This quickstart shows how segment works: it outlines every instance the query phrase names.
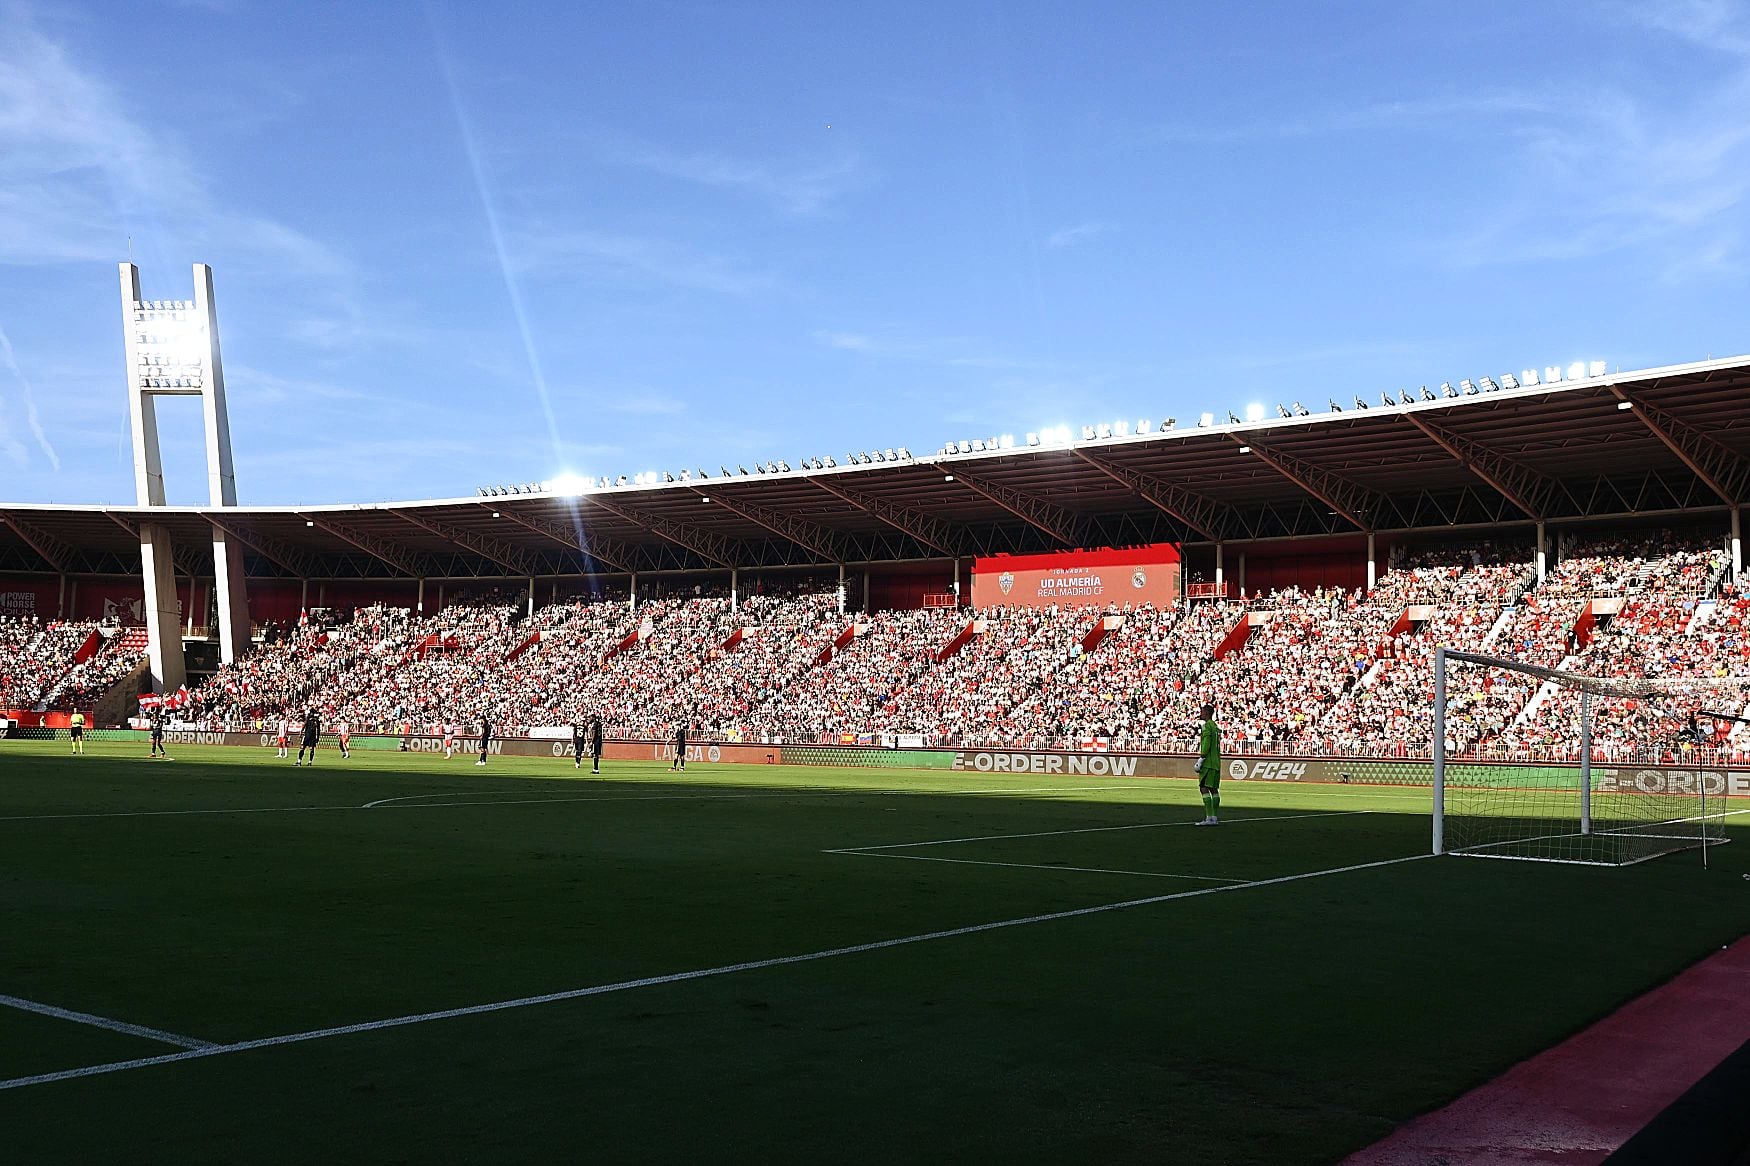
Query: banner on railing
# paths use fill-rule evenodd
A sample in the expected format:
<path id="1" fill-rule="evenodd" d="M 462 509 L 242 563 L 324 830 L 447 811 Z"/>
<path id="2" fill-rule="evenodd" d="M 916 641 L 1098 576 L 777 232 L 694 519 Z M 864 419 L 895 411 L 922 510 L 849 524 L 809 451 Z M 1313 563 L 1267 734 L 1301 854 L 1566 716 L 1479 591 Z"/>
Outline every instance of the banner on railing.
<path id="1" fill-rule="evenodd" d="M 1024 556 L 996 556 L 975 559 L 973 571 L 973 604 L 978 608 L 1006 605 L 1031 606 L 1109 604 L 1138 606 L 1148 603 L 1160 608 L 1175 606 L 1181 595 L 1181 565 L 1178 547 L 1170 543 L 1135 548 L 1070 551 Z"/>

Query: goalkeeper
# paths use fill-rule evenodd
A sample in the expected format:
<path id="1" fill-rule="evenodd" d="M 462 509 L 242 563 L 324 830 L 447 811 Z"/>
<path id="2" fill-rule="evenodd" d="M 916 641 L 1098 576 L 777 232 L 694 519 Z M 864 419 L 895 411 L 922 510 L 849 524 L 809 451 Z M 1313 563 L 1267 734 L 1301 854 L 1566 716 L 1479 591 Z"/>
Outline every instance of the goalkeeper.
<path id="1" fill-rule="evenodd" d="M 1213 826 L 1219 824 L 1221 760 L 1220 756 L 1221 732 L 1214 718 L 1214 706 L 1206 703 L 1201 710 L 1202 719 L 1198 742 L 1199 761 L 1197 769 L 1200 793 L 1206 812 L 1205 817 L 1194 825 L 1200 826 Z"/>

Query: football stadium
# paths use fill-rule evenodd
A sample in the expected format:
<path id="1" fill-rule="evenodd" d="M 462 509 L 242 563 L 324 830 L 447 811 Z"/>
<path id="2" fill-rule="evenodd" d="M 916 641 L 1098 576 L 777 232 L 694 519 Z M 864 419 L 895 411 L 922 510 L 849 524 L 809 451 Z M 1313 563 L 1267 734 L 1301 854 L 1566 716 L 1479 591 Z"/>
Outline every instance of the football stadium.
<path id="1" fill-rule="evenodd" d="M 1750 280 L 1750 12 L 1733 0 L 1589 6 L 727 5 L 291 5 L 0 3 L 0 1147 L 4 1162 L 1135 1162 L 1233 1166 L 1750 1166 L 1750 607 L 1741 511 L 1750 501 L 1750 353 L 1741 314 Z"/>
<path id="2" fill-rule="evenodd" d="M 0 512 L 6 927 L 0 1105 L 25 1159 L 102 1159 L 182 1146 L 193 1158 L 482 1156 L 585 1139 L 651 1156 L 1139 1158 L 1236 1162 L 1413 1160 L 1487 1111 L 1489 1138 L 1561 1138 L 1655 1161 L 1734 1161 L 1745 1123 L 1707 1094 L 1740 1083 L 1746 902 L 1750 699 L 1740 515 L 1750 484 L 1750 357 L 1623 372 L 1588 364 L 1520 370 L 1313 411 L 1287 402 L 1273 416 L 1154 418 L 778 463 L 474 488 L 469 496 L 391 504 L 250 507 L 236 504 L 211 270 L 196 266 L 194 300 L 146 301 L 121 267 L 138 498 L 115 506 L 8 505 Z M 201 398 L 209 436 L 211 504 L 165 506 L 151 402 L 167 393 Z M 1543 1088 L 1501 1084 L 1531 1064 Z"/>

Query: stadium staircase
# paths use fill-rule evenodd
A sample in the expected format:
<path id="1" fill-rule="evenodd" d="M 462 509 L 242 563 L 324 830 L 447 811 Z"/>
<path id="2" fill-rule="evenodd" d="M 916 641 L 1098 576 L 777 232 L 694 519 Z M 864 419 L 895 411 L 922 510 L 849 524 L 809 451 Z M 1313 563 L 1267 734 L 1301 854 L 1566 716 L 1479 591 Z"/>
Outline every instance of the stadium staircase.
<path id="1" fill-rule="evenodd" d="M 1253 612 L 1243 610 L 1238 620 L 1213 650 L 1212 657 L 1216 660 L 1221 660 L 1244 645 L 1254 631 Z M 1267 616 L 1258 622 L 1267 622 Z"/>
<path id="2" fill-rule="evenodd" d="M 95 726 L 125 726 L 127 720 L 137 712 L 139 695 L 149 688 L 149 661 L 143 656 L 136 666 L 107 690 L 94 703 L 91 723 Z"/>
<path id="3" fill-rule="evenodd" d="M 976 619 L 971 620 L 945 645 L 935 653 L 934 662 L 940 664 L 955 655 L 976 635 L 983 632 L 983 621 Z"/>
<path id="4" fill-rule="evenodd" d="M 505 657 L 505 662 L 508 663 L 515 660 L 525 652 L 540 642 L 542 637 L 541 632 L 537 630 L 532 632 L 516 646 L 509 651 Z"/>
<path id="5" fill-rule="evenodd" d="M 812 667 L 819 667 L 830 661 L 835 653 L 849 645 L 854 639 L 856 635 L 856 627 L 854 624 L 844 629 L 829 645 L 822 648 L 814 658 Z"/>
<path id="6" fill-rule="evenodd" d="M 1115 615 L 1106 615 L 1097 620 L 1093 626 L 1082 638 L 1081 645 L 1084 654 L 1092 653 L 1107 637 L 1111 633 L 1122 627 L 1124 623 L 1124 617 Z"/>

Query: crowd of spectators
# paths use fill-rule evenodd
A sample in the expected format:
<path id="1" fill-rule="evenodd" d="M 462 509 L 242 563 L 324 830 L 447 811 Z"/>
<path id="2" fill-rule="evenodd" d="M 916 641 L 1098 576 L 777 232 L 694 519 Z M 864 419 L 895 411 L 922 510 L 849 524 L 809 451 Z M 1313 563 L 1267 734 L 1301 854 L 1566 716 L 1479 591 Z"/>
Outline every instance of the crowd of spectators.
<path id="1" fill-rule="evenodd" d="M 80 648 L 99 627 L 95 621 L 44 621 L 34 616 L 0 616 L 0 708 L 30 711 L 39 709 L 62 687 L 76 667 L 75 657 Z"/>
<path id="2" fill-rule="evenodd" d="M 920 736 L 930 744 L 1179 749 L 1206 701 L 1215 704 L 1226 738 L 1245 747 L 1300 747 L 1347 753 L 1425 755 L 1430 741 L 1434 649 L 1440 645 L 1610 676 L 1724 676 L 1750 671 L 1743 630 L 1750 602 L 1728 592 L 1714 608 L 1697 606 L 1721 575 L 1721 552 L 1662 534 L 1653 538 L 1573 546 L 1541 584 L 1525 549 L 1479 545 L 1401 558 L 1372 591 L 1286 588 L 1248 606 L 1218 599 L 1166 609 L 1086 606 L 961 608 L 846 614 L 837 587 L 732 598 L 703 592 L 650 599 L 567 600 L 526 615 L 524 604 L 486 595 L 424 618 L 394 607 L 365 608 L 335 626 L 300 627 L 223 670 L 199 691 L 196 708 L 210 722 L 237 725 L 317 708 L 360 731 L 423 732 L 490 719 L 503 734 L 574 725 L 600 715 L 610 737 L 666 738 L 680 723 L 705 738 L 804 741 Z M 1463 668 L 1449 674 L 1448 735 L 1452 750 L 1550 751 L 1576 739 L 1571 693 L 1539 696 L 1540 681 L 1511 671 Z M 1624 707 L 1600 717 L 1594 735 L 1606 751 L 1666 733 L 1682 710 Z M 1622 597 L 1613 620 L 1602 613 L 1590 642 L 1575 621 L 1597 598 Z M 9 660 L 48 633 L 0 622 Z M 1243 620 L 1250 630 L 1218 661 L 1216 649 L 1239 632 Z"/>

